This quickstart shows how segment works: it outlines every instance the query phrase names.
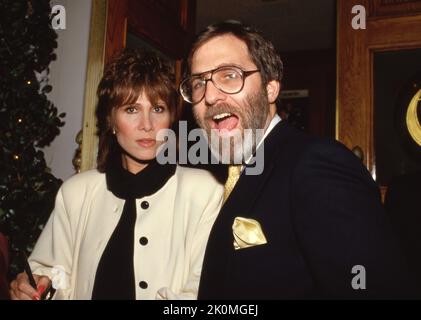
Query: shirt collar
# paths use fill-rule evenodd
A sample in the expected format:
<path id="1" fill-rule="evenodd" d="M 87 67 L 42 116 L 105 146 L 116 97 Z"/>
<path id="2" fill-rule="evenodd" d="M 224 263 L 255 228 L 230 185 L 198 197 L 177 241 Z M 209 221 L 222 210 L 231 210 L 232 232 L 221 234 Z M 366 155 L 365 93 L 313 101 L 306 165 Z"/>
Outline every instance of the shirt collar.
<path id="1" fill-rule="evenodd" d="M 276 113 L 274 117 L 272 119 L 268 127 L 265 132 L 263 137 L 256 147 L 256 151 L 259 147 L 263 142 L 267 136 L 273 129 L 278 123 L 282 121 L 281 117 Z M 253 157 L 254 156 L 250 156 L 246 162 L 244 163 L 248 164 Z M 244 168 L 244 166 L 242 166 L 242 171 Z"/>
<path id="2" fill-rule="evenodd" d="M 122 158 L 121 153 L 115 152 L 109 156 L 107 167 L 105 172 L 106 176 L 107 189 L 113 193 L 117 197 L 122 199 L 137 198 L 141 198 L 152 195 L 162 188 L 175 173 L 176 169 L 176 165 L 172 164 L 168 164 L 162 165 L 158 163 L 156 159 L 150 161 L 150 162 L 143 170 L 136 174 L 132 174 L 122 166 Z"/>
<path id="3" fill-rule="evenodd" d="M 263 142 L 267 136 L 273 129 L 278 123 L 282 121 L 281 117 L 276 113 L 274 117 L 272 119 L 267 129 L 266 130 L 264 135 L 262 139 L 259 143 L 257 147 L 260 146 L 261 142 L 262 144 Z"/>

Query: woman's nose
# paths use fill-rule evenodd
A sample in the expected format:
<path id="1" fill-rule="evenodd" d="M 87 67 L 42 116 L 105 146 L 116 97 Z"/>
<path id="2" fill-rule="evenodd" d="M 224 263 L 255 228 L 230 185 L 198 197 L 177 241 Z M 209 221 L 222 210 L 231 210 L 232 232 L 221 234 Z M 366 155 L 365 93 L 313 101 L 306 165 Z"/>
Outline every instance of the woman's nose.
<path id="1" fill-rule="evenodd" d="M 143 130 L 147 132 L 152 130 L 153 129 L 153 125 L 152 120 L 149 114 L 150 113 L 144 113 L 143 115 L 142 113 L 141 119 L 140 119 L 138 128 L 139 130 Z"/>

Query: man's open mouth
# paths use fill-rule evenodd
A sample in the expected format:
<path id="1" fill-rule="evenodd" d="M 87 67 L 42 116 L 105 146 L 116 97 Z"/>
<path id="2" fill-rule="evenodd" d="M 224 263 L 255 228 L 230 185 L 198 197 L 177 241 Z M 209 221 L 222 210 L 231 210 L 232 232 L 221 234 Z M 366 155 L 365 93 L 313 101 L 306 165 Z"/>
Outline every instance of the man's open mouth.
<path id="1" fill-rule="evenodd" d="M 214 115 L 211 119 L 211 129 L 215 129 L 220 131 L 223 130 L 231 131 L 235 129 L 238 126 L 239 122 L 239 117 L 233 113 L 225 112 L 226 113 L 222 113 Z"/>

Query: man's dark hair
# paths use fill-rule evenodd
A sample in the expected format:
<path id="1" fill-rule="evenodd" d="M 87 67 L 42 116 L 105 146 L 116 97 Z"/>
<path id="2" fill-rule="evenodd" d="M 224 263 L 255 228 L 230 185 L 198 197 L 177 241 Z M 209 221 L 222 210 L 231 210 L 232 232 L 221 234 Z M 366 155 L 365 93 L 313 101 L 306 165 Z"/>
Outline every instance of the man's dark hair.
<path id="1" fill-rule="evenodd" d="M 223 22 L 210 25 L 197 36 L 193 43 L 188 59 L 188 66 L 190 71 L 191 69 L 192 57 L 198 48 L 213 38 L 224 35 L 230 34 L 245 42 L 247 46 L 250 57 L 261 73 L 263 85 L 265 85 L 272 80 L 277 80 L 281 82 L 283 75 L 283 64 L 273 45 L 269 40 L 265 39 L 261 33 L 254 28 L 234 20 L 228 20 Z"/>

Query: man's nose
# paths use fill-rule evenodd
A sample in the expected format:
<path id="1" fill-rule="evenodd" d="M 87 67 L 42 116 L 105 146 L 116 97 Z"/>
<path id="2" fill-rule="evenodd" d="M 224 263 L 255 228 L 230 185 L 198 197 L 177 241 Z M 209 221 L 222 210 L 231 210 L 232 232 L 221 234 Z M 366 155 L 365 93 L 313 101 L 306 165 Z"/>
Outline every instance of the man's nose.
<path id="1" fill-rule="evenodd" d="M 218 102 L 226 99 L 226 95 L 220 90 L 216 87 L 212 81 L 207 81 L 206 86 L 205 96 L 204 97 L 206 105 L 210 106 L 214 105 Z"/>

